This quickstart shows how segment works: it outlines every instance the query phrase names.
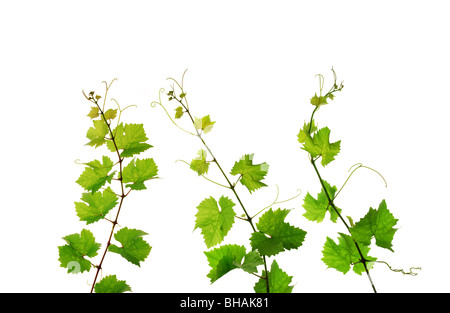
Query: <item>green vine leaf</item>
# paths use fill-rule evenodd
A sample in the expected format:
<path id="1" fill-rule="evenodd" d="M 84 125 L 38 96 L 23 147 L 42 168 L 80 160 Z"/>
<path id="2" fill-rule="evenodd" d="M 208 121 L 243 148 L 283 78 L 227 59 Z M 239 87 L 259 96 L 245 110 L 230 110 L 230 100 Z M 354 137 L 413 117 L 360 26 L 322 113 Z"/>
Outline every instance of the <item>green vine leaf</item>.
<path id="1" fill-rule="evenodd" d="M 394 235 L 397 229 L 393 227 L 397 224 L 398 219 L 395 219 L 388 209 L 385 200 L 382 200 L 377 211 L 371 207 L 366 215 L 352 227 L 351 232 L 355 240 L 367 246 L 369 246 L 373 237 L 375 238 L 377 246 L 388 249 L 393 252 L 392 246 L 392 242 Z"/>
<path id="2" fill-rule="evenodd" d="M 313 122 L 314 127 L 311 126 L 311 131 L 309 131 L 309 124 L 305 125 L 303 129 L 302 128 L 297 136 L 299 142 L 303 144 L 302 149 L 310 153 L 313 158 L 321 156 L 321 164 L 325 166 L 334 160 L 336 155 L 340 152 L 340 140 L 336 142 L 332 143 L 329 142 L 330 130 L 328 127 L 321 128 L 315 133 L 313 132 L 317 129 Z"/>
<path id="3" fill-rule="evenodd" d="M 93 146 L 96 148 L 103 145 L 106 141 L 105 137 L 108 133 L 109 131 L 108 127 L 102 118 L 98 120 L 94 120 L 93 123 L 94 127 L 90 127 L 87 132 L 86 137 L 91 140 L 85 145 Z"/>
<path id="4" fill-rule="evenodd" d="M 249 273 L 253 273 L 257 271 L 256 267 L 263 264 L 263 259 L 257 253 L 253 251 L 246 254 L 246 250 L 244 246 L 234 245 L 227 245 L 221 246 L 210 251 L 204 252 L 211 268 L 211 269 L 207 276 L 210 280 L 213 283 L 233 269 L 240 268 Z M 243 258 L 245 262 L 242 262 Z"/>
<path id="5" fill-rule="evenodd" d="M 296 227 L 292 226 L 284 221 L 290 210 L 284 209 L 278 209 L 274 211 L 271 209 L 262 215 L 256 225 L 259 232 L 255 232 L 251 235 L 250 242 L 253 250 L 258 250 L 261 255 L 272 256 L 284 251 L 299 248 L 302 244 L 306 235 L 306 231 Z"/>
<path id="6" fill-rule="evenodd" d="M 304 143 L 308 140 L 312 140 L 311 137 L 311 135 L 317 131 L 317 127 L 314 120 L 312 120 L 312 124 L 310 123 L 304 123 L 304 125 L 302 129 L 300 131 L 297 136 L 298 140 L 300 143 Z"/>
<path id="7" fill-rule="evenodd" d="M 104 118 L 107 120 L 111 120 L 115 118 L 117 115 L 117 109 L 108 109 L 104 114 Z"/>
<path id="8" fill-rule="evenodd" d="M 83 193 L 81 199 L 85 202 L 75 202 L 75 206 L 77 214 L 81 221 L 86 221 L 86 224 L 90 224 L 98 221 L 104 218 L 109 211 L 117 205 L 118 201 L 118 197 L 109 186 L 103 192 L 87 193 Z"/>
<path id="9" fill-rule="evenodd" d="M 125 227 L 115 233 L 114 236 L 115 239 L 122 244 L 121 248 L 114 244 L 112 244 L 108 247 L 109 251 L 114 252 L 119 254 L 128 261 L 140 267 L 140 263 L 146 259 L 149 254 L 151 250 L 151 246 L 147 242 L 143 240 L 142 236 L 149 235 L 141 230 L 133 229 L 129 229 Z"/>
<path id="10" fill-rule="evenodd" d="M 351 236 L 339 232 L 339 239 L 338 237 L 339 244 L 337 244 L 330 238 L 328 236 L 322 252 L 323 256 L 322 260 L 329 268 L 333 268 L 345 274 L 350 270 L 353 264 L 353 271 L 360 275 L 365 271 L 363 263 L 361 261 L 361 257 Z M 359 247 L 364 258 L 369 261 L 374 261 L 377 259 L 367 255 L 370 249 L 368 246 L 360 244 Z"/>
<path id="11" fill-rule="evenodd" d="M 84 257 L 89 257 L 91 258 L 96 256 L 101 245 L 95 242 L 95 239 L 92 233 L 88 229 L 83 229 L 80 234 L 73 234 L 63 237 L 67 244 L 63 246 L 58 247 L 59 252 L 59 256 L 60 266 L 68 269 L 68 273 L 76 273 L 80 272 L 89 271 L 91 267 L 91 262 Z"/>
<path id="12" fill-rule="evenodd" d="M 182 117 L 184 113 L 183 108 L 180 106 L 179 106 L 174 110 L 176 111 L 175 115 L 175 119 L 178 119 Z"/>
<path id="13" fill-rule="evenodd" d="M 259 164 L 253 164 L 253 158 L 254 154 L 246 154 L 238 161 L 234 165 L 231 171 L 231 175 L 241 175 L 240 181 L 242 185 L 246 186 L 250 193 L 258 189 L 267 185 L 261 181 L 266 175 L 268 172 L 269 166 L 266 162 Z"/>
<path id="14" fill-rule="evenodd" d="M 145 151 L 154 146 L 152 146 L 144 142 L 148 140 L 146 135 L 142 124 L 125 124 L 125 127 L 122 123 L 117 126 L 113 132 L 115 138 L 115 142 L 118 150 L 123 150 L 120 155 L 123 157 L 130 157 Z M 116 148 L 113 141 L 108 141 L 107 146 L 110 151 L 115 152 Z"/>
<path id="15" fill-rule="evenodd" d="M 99 109 L 96 105 L 95 107 L 91 107 L 91 109 L 88 115 L 86 115 L 92 119 L 96 118 L 100 115 L 99 113 Z"/>
<path id="16" fill-rule="evenodd" d="M 240 264 L 242 260 L 246 254 L 246 250 L 244 246 L 232 245 L 224 245 L 208 252 L 204 252 L 211 268 L 211 269 L 207 276 L 212 283 L 233 269 L 238 268 L 237 264 Z"/>
<path id="17" fill-rule="evenodd" d="M 195 116 L 194 126 L 196 130 L 201 130 L 206 134 L 211 131 L 213 126 L 216 123 L 212 121 L 211 122 L 209 114 L 206 116 L 202 117 L 201 119 L 196 117 Z"/>
<path id="18" fill-rule="evenodd" d="M 222 242 L 224 238 L 232 227 L 235 215 L 233 208 L 235 204 L 227 197 L 222 196 L 219 200 L 219 207 L 216 200 L 212 197 L 206 199 L 201 202 L 197 208 L 198 212 L 196 215 L 195 229 L 200 228 L 205 241 L 206 246 L 209 248 Z"/>
<path id="19" fill-rule="evenodd" d="M 144 182 L 153 178 L 157 175 L 158 169 L 153 159 L 147 158 L 142 160 L 138 159 L 133 159 L 123 170 L 123 183 L 125 183 L 127 188 L 128 187 L 134 190 L 142 190 L 147 189 Z M 133 183 L 131 184 L 126 184 L 128 183 Z"/>
<path id="20" fill-rule="evenodd" d="M 321 96 L 317 96 L 317 94 L 316 94 L 310 99 L 310 103 L 315 106 L 318 106 L 328 104 L 327 99 L 327 97 Z"/>
<path id="21" fill-rule="evenodd" d="M 338 215 L 335 211 L 330 205 L 324 189 L 322 188 L 321 192 L 317 196 L 317 200 L 308 192 L 304 199 L 303 208 L 307 211 L 302 215 L 306 218 L 311 221 L 322 222 L 327 212 L 331 213 L 330 214 L 330 220 L 335 223 L 338 219 Z M 337 190 L 337 186 L 332 186 L 327 182 L 323 179 L 323 183 L 325 186 L 329 196 L 333 200 Z M 341 209 L 337 208 L 339 213 L 341 212 Z"/>
<path id="22" fill-rule="evenodd" d="M 263 259 L 261 256 L 257 251 L 250 251 L 250 252 L 246 254 L 244 258 L 244 262 L 241 264 L 235 263 L 236 266 L 251 274 L 257 272 L 257 266 L 265 264 L 264 263 Z"/>
<path id="23" fill-rule="evenodd" d="M 117 279 L 116 275 L 109 275 L 104 277 L 101 281 L 96 284 L 94 289 L 96 293 L 123 293 L 127 291 L 131 292 L 131 288 L 125 281 Z"/>
<path id="24" fill-rule="evenodd" d="M 198 173 L 199 176 L 207 173 L 208 172 L 210 163 L 206 161 L 207 153 L 207 151 L 201 148 L 198 152 L 198 157 L 192 160 L 190 164 L 190 168 L 194 171 Z"/>
<path id="25" fill-rule="evenodd" d="M 290 285 L 292 281 L 292 276 L 290 276 L 279 267 L 279 266 L 275 259 L 272 263 L 270 271 L 267 275 L 269 279 L 269 289 L 271 293 L 291 293 L 294 287 Z M 266 279 L 260 278 L 258 282 L 255 284 L 254 289 L 256 293 L 267 293 Z M 266 273 L 264 270 L 262 273 L 262 277 L 266 277 Z"/>
<path id="26" fill-rule="evenodd" d="M 107 182 L 110 184 L 115 172 L 109 174 L 109 171 L 113 168 L 113 163 L 109 157 L 103 155 L 102 159 L 103 163 L 97 160 L 92 161 L 86 164 L 87 166 L 76 182 L 87 191 L 91 191 L 93 193 L 99 190 Z"/>

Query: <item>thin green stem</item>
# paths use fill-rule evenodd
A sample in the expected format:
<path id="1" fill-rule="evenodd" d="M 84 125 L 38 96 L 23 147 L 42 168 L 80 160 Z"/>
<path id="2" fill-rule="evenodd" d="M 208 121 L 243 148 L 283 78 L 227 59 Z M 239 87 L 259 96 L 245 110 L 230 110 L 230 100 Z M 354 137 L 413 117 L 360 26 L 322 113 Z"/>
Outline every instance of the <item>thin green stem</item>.
<path id="1" fill-rule="evenodd" d="M 319 74 L 315 75 L 318 76 L 319 76 L 319 82 L 320 96 L 322 96 L 322 92 L 324 83 L 324 79 L 323 75 Z"/>
<path id="2" fill-rule="evenodd" d="M 385 187 L 387 187 L 387 183 L 384 177 L 377 171 L 367 166 L 362 165 L 362 163 L 355 163 L 349 170 L 349 171 L 356 166 L 357 166 L 350 174 L 344 183 L 335 195 L 333 199 L 333 200 L 336 199 L 336 198 L 340 192 L 344 187 L 349 180 L 352 175 L 357 169 L 362 168 L 366 168 L 373 171 L 379 175 L 383 180 L 385 183 Z"/>
<path id="3" fill-rule="evenodd" d="M 324 191 L 328 201 L 329 205 L 334 209 L 338 216 L 344 224 L 349 232 L 350 232 L 350 228 L 341 215 L 334 204 L 333 200 L 330 196 L 322 178 L 315 163 L 315 160 L 311 160 L 311 164 L 312 164 L 317 175 L 321 184 L 322 188 Z"/>
<path id="4" fill-rule="evenodd" d="M 310 135 L 311 131 L 313 120 L 314 115 L 319 108 L 321 106 L 316 106 L 312 113 L 310 120 L 308 133 L 309 133 Z"/>
<path id="5" fill-rule="evenodd" d="M 159 102 L 157 101 L 153 101 L 151 104 L 152 108 L 153 107 L 157 104 L 161 106 L 164 110 L 166 114 L 169 118 L 173 124 L 181 130 L 191 135 L 195 136 L 197 135 L 186 130 L 181 127 L 175 122 L 167 111 L 166 108 L 162 105 L 161 100 L 161 93 L 164 93 L 164 88 L 161 88 L 159 94 Z"/>
<path id="6" fill-rule="evenodd" d="M 421 270 L 421 267 L 411 267 L 409 270 L 409 272 L 405 272 L 405 270 L 401 269 L 395 269 L 390 266 L 387 262 L 383 261 L 380 261 L 376 260 L 372 262 L 382 263 L 386 265 L 391 271 L 396 272 L 400 272 L 405 275 L 409 275 L 414 276 L 419 275 L 416 273 L 412 271 L 414 270 Z"/>
<path id="7" fill-rule="evenodd" d="M 184 77 L 187 71 L 187 68 L 183 73 L 181 81 L 181 85 L 174 79 L 170 77 L 166 79 L 169 80 L 170 80 L 177 84 L 183 94 L 185 94 L 184 89 Z M 189 110 L 189 106 L 186 97 L 185 100 L 185 105 L 187 109 L 188 110 Z"/>
<path id="8" fill-rule="evenodd" d="M 138 105 L 129 105 L 123 109 L 121 109 L 119 104 L 116 99 L 112 98 L 111 101 L 114 101 L 118 107 L 119 113 L 117 123 L 118 126 L 120 124 L 120 120 L 122 112 L 126 110 L 128 108 L 132 106 L 138 107 L 136 106 Z"/>
<path id="9" fill-rule="evenodd" d="M 200 176 L 201 176 L 207 180 L 215 184 L 225 188 L 230 189 L 230 187 L 219 183 L 212 180 L 205 176 L 206 175 L 201 174 Z M 183 160 L 177 160 L 177 162 L 182 162 L 190 166 L 191 165 L 187 162 Z"/>
<path id="10" fill-rule="evenodd" d="M 278 185 L 276 185 L 277 189 L 277 194 L 275 200 L 269 205 L 265 207 L 258 212 L 254 215 L 253 214 L 252 219 L 254 218 L 268 208 L 276 204 L 278 204 L 290 201 L 300 196 L 301 192 L 300 190 L 297 190 L 299 193 L 295 196 L 285 200 L 280 201 L 276 201 L 278 200 L 279 193 L 279 189 Z"/>
<path id="11" fill-rule="evenodd" d="M 104 97 L 103 106 L 103 110 L 102 108 L 101 110 L 99 106 L 100 111 L 103 111 L 104 113 L 105 109 L 106 100 L 108 92 L 108 91 L 114 81 L 118 79 L 116 78 L 114 78 L 108 86 L 108 83 L 105 81 L 102 82 L 105 83 L 106 89 Z M 96 102 L 97 106 L 99 105 Z"/>

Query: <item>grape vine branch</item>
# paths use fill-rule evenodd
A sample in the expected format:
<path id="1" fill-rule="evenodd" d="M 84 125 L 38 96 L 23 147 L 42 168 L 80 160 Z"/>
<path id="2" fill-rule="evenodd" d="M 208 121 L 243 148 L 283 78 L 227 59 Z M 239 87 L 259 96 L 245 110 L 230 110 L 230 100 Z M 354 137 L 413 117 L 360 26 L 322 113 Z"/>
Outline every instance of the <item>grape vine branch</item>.
<path id="1" fill-rule="evenodd" d="M 383 180 L 387 188 L 387 183 L 383 176 L 377 171 L 360 163 L 354 165 L 349 169 L 353 170 L 339 190 L 322 178 L 316 162 L 320 159 L 323 168 L 333 161 L 340 151 L 340 140 L 333 143 L 330 142 L 330 130 L 327 126 L 319 129 L 314 119 L 315 113 L 330 100 L 334 99 L 335 93 L 341 91 L 344 86 L 342 81 L 338 86 L 336 72 L 332 69 L 334 80 L 332 87 L 326 94 L 322 96 L 324 77 L 319 74 L 319 95 L 315 94 L 309 101 L 315 107 L 308 122 L 304 124 L 297 136 L 298 140 L 302 145 L 302 149 L 308 152 L 308 158 L 320 183 L 322 190 L 315 199 L 308 193 L 305 198 L 303 206 L 306 211 L 304 215 L 308 220 L 322 222 L 326 213 L 329 212 L 331 221 L 336 222 L 338 218 L 345 227 L 349 235 L 339 233 L 339 244 L 335 243 L 332 239 L 328 237 L 323 250 L 323 260 L 328 266 L 344 273 L 348 272 L 352 266 L 355 273 L 360 274 L 365 271 L 374 293 L 378 293 L 369 271 L 369 264 L 380 263 L 386 264 L 392 271 L 415 276 L 414 270 L 421 269 L 417 267 L 411 267 L 409 273 L 403 270 L 393 269 L 386 261 L 379 261 L 375 258 L 367 255 L 370 249 L 371 241 L 374 237 L 378 246 L 392 251 L 392 241 L 397 228 L 394 228 L 398 221 L 387 208 L 385 200 L 380 203 L 378 210 L 370 208 L 368 213 L 360 221 L 355 224 L 352 218 L 347 216 L 349 223 L 342 217 L 342 211 L 335 203 L 336 198 L 356 170 L 360 168 L 366 168 L 378 174 Z"/>
<path id="2" fill-rule="evenodd" d="M 166 93 L 163 87 L 159 91 L 159 101 L 152 101 L 151 106 L 160 105 L 172 122 L 181 130 L 198 138 L 206 150 L 200 149 L 197 158 L 190 163 L 181 160 L 201 176 L 213 183 L 231 191 L 245 214 L 241 216 L 235 215 L 233 208 L 234 204 L 231 200 L 223 196 L 219 200 L 220 211 L 215 199 L 211 197 L 204 200 L 198 207 L 196 226 L 202 229 L 205 241 L 208 248 L 220 243 L 231 228 L 235 217 L 248 222 L 253 232 L 250 241 L 253 250 L 247 254 L 244 246 L 230 245 L 224 245 L 211 251 L 205 252 L 212 269 L 208 276 L 213 282 L 234 268 L 240 268 L 260 279 L 253 288 L 257 292 L 291 292 L 293 287 L 288 285 L 292 278 L 280 269 L 277 262 L 273 260 L 270 271 L 267 264 L 267 257 L 275 255 L 285 250 L 296 249 L 302 245 L 306 232 L 283 221 L 290 210 L 275 210 L 271 208 L 260 217 L 256 224 L 254 218 L 275 204 L 282 203 L 296 198 L 298 195 L 287 200 L 278 201 L 278 191 L 275 201 L 252 216 L 244 205 L 241 197 L 236 189 L 238 183 L 244 185 L 250 193 L 266 185 L 261 181 L 267 173 L 269 167 L 267 163 L 253 164 L 253 154 L 246 154 L 235 164 L 230 174 L 237 177 L 236 181 L 232 182 L 203 136 L 211 130 L 214 124 L 209 115 L 199 118 L 193 116 L 189 107 L 184 86 L 185 70 L 180 83 L 172 78 L 168 78 L 172 83 L 172 89 L 167 94 L 169 101 L 175 101 L 178 106 L 175 110 L 175 119 L 180 119 L 184 114 L 188 116 L 190 124 L 194 126 L 195 133 L 186 130 L 176 123 L 161 102 L 161 95 Z M 226 183 L 219 183 L 205 176 L 211 163 L 216 165 L 224 179 Z M 263 265 L 264 269 L 261 275 L 256 274 L 258 265 Z M 209 153 L 211 160 L 206 160 Z M 175 87 L 180 90 L 178 94 Z"/>
<path id="3" fill-rule="evenodd" d="M 129 262 L 140 267 L 140 262 L 144 261 L 150 253 L 151 247 L 142 237 L 148 234 L 140 230 L 126 227 L 119 227 L 118 220 L 123 207 L 124 199 L 130 194 L 131 190 L 146 190 L 145 182 L 156 177 L 158 169 L 153 159 L 148 158 L 144 159 L 134 158 L 124 167 L 125 159 L 140 154 L 153 146 L 145 142 L 148 140 L 142 124 L 124 124 L 120 122 L 122 112 L 133 105 L 128 106 L 122 109 L 116 99 L 110 99 L 117 105 L 117 109 L 105 109 L 109 88 L 116 79 L 109 84 L 105 82 L 106 88 L 103 98 L 103 106 L 99 102 L 101 96 L 92 91 L 87 94 L 83 92 L 84 97 L 94 105 L 87 116 L 92 120 L 93 126 L 88 129 L 86 136 L 90 141 L 86 145 L 96 148 L 106 145 L 108 150 L 117 155 L 118 160 L 115 164 L 108 156 L 103 156 L 101 161 L 96 160 L 86 163 L 75 163 L 85 165 L 85 169 L 76 182 L 87 192 L 82 193 L 81 202 L 75 202 L 75 209 L 80 220 L 89 224 L 104 220 L 112 224 L 108 239 L 99 262 L 95 264 L 91 259 L 97 256 L 101 245 L 95 241 L 95 237 L 91 231 L 84 229 L 78 234 L 72 234 L 64 237 L 66 245 L 58 246 L 60 266 L 68 269 L 68 273 L 75 274 L 90 270 L 93 266 L 96 270 L 94 279 L 90 289 L 90 293 L 114 293 L 131 291 L 131 287 L 124 280 L 118 280 L 116 275 L 107 275 L 97 282 L 104 267 L 104 263 L 107 252 L 117 253 Z M 111 184 L 113 180 L 120 182 L 120 192 L 116 193 L 110 186 L 103 188 L 106 183 Z M 118 205 L 114 219 L 105 218 Z M 117 124 L 114 130 L 111 125 L 117 116 Z M 113 167 L 118 165 L 118 171 L 112 171 Z M 113 237 L 121 246 L 112 242 Z M 118 227 L 122 228 L 116 231 Z"/>

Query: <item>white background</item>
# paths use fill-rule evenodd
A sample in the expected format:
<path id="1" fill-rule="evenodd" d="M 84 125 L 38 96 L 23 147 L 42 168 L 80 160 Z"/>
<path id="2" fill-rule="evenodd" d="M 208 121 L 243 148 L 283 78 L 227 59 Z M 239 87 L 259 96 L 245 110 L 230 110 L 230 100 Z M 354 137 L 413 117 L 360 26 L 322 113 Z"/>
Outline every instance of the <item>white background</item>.
<path id="1" fill-rule="evenodd" d="M 423 267 L 418 276 L 411 277 L 390 271 L 380 263 L 370 273 L 379 292 L 449 292 L 448 247 L 450 207 L 448 199 L 449 150 L 448 135 L 450 64 L 448 1 L 158 1 L 24 1 L 4 2 L 0 5 L 1 164 L 0 267 L 1 292 L 88 292 L 95 272 L 69 276 L 59 265 L 57 246 L 64 244 L 62 237 L 89 227 L 104 246 L 110 226 L 106 221 L 87 226 L 77 218 L 74 205 L 84 191 L 75 182 L 84 168 L 73 161 L 85 162 L 100 158 L 107 150 L 85 146 L 90 103 L 83 98 L 81 90 L 103 92 L 102 81 L 116 79 L 110 93 L 122 106 L 137 104 L 123 113 L 122 121 L 144 123 L 152 148 L 141 157 L 154 157 L 161 179 L 147 182 L 148 190 L 132 193 L 127 197 L 119 219 L 121 225 L 144 230 L 153 249 L 140 269 L 112 252 L 105 259 L 103 275 L 114 274 L 127 281 L 135 292 L 252 292 L 256 277 L 236 269 L 211 285 L 207 276 L 209 267 L 203 253 L 206 249 L 199 230 L 193 231 L 197 205 L 206 197 L 233 196 L 230 192 L 199 177 L 178 159 L 190 161 L 201 147 L 199 139 L 182 132 L 173 125 L 160 107 L 151 108 L 161 87 L 169 89 L 168 77 L 180 78 L 186 67 L 185 87 L 193 114 L 200 117 L 209 114 L 216 123 L 213 131 L 204 137 L 226 171 L 245 153 L 255 153 L 255 163 L 267 162 L 270 166 L 266 182 L 269 186 L 251 194 L 240 184 L 238 190 L 251 213 L 273 202 L 279 185 L 281 201 L 302 192 L 295 200 L 275 206 L 294 210 L 287 216 L 290 223 L 308 232 L 303 246 L 275 257 L 281 268 L 293 277 L 294 292 L 372 292 L 367 278 L 350 272 L 346 275 L 327 268 L 319 258 L 327 235 L 335 239 L 338 232 L 346 232 L 342 224 L 308 222 L 303 216 L 302 201 L 308 191 L 315 196 L 320 189 L 319 182 L 296 138 L 299 129 L 310 116 L 313 108 L 308 101 L 318 89 L 317 73 L 325 75 L 325 90 L 332 84 L 332 66 L 345 86 L 332 102 L 316 114 L 317 123 L 331 128 L 331 141 L 341 140 L 341 152 L 332 164 L 320 169 L 324 179 L 340 188 L 352 165 L 360 162 L 381 172 L 388 182 L 387 189 L 379 176 L 368 170 L 359 168 L 337 199 L 337 205 L 356 220 L 385 199 L 390 210 L 399 221 L 393 247 L 396 253 L 374 247 L 370 253 L 397 268 Z M 250 226 L 237 219 L 224 243 L 248 244 Z M 211 168 L 211 178 L 223 182 L 216 169 Z M 168 110 L 173 113 L 174 104 L 165 102 Z"/>

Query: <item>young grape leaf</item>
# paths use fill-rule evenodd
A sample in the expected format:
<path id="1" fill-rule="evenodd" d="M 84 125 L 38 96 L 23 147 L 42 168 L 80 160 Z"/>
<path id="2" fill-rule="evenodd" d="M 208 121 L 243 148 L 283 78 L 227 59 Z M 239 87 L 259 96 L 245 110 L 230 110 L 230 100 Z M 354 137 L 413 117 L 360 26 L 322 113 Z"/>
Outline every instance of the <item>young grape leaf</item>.
<path id="1" fill-rule="evenodd" d="M 398 219 L 395 219 L 388 209 L 385 200 L 382 200 L 377 211 L 376 209 L 370 208 L 368 213 L 359 221 L 355 225 L 351 230 L 352 235 L 357 241 L 369 246 L 371 242 L 372 237 L 375 237 L 377 246 L 393 251 L 392 246 L 392 242 L 394 235 L 397 229 L 393 227 L 397 224 Z"/>
<path id="2" fill-rule="evenodd" d="M 212 283 L 230 271 L 236 268 L 242 267 L 240 265 L 242 260 L 246 255 L 246 250 L 244 246 L 232 245 L 224 245 L 209 251 L 204 252 L 211 268 L 211 269 L 207 276 Z"/>
<path id="3" fill-rule="evenodd" d="M 333 268 L 345 274 L 350 270 L 352 264 L 354 264 L 353 271 L 359 275 L 365 271 L 363 264 L 360 261 L 361 257 L 351 236 L 339 232 L 339 244 L 337 244 L 330 238 L 328 236 L 322 252 L 323 256 L 322 260 L 329 268 Z M 367 255 L 370 249 L 369 247 L 361 244 L 359 244 L 361 252 L 366 260 L 374 261 L 377 259 Z"/>
<path id="4" fill-rule="evenodd" d="M 311 137 L 313 131 L 309 132 L 305 125 L 298 135 L 299 142 L 303 144 L 302 149 L 310 153 L 313 158 L 321 155 L 321 164 L 325 166 L 334 160 L 335 156 L 340 152 L 340 140 L 336 142 L 332 143 L 329 142 L 330 131 L 328 127 L 321 128 Z"/>
<path id="5" fill-rule="evenodd" d="M 90 127 L 87 132 L 86 137 L 91 140 L 85 145 L 93 146 L 96 148 L 102 145 L 106 142 L 105 136 L 108 134 L 109 130 L 104 120 L 102 119 L 98 119 L 100 120 L 94 120 L 93 123 L 94 127 Z"/>
<path id="6" fill-rule="evenodd" d="M 131 291 L 131 289 L 129 285 L 127 285 L 125 281 L 117 279 L 116 275 L 109 275 L 104 277 L 101 281 L 95 284 L 94 291 L 97 293 L 122 293 L 128 291 L 132 292 Z"/>
<path id="7" fill-rule="evenodd" d="M 151 246 L 146 242 L 141 237 L 148 234 L 140 230 L 134 229 L 129 229 L 125 227 L 118 231 L 114 234 L 114 238 L 122 244 L 121 248 L 114 244 L 112 244 L 108 247 L 109 251 L 114 252 L 119 254 L 127 260 L 132 263 L 140 267 L 140 262 L 144 261 L 149 254 L 151 250 Z"/>
<path id="8" fill-rule="evenodd" d="M 103 165 L 100 161 L 96 160 L 86 163 L 87 166 L 76 182 L 87 191 L 91 191 L 93 193 L 99 190 L 107 181 L 110 184 L 115 172 L 109 174 L 109 171 L 113 168 L 113 163 L 109 157 L 104 156 L 102 157 Z"/>
<path id="9" fill-rule="evenodd" d="M 197 208 L 198 212 L 196 215 L 195 229 L 200 228 L 205 241 L 206 246 L 209 248 L 222 242 L 224 238 L 233 225 L 235 213 L 233 209 L 234 203 L 227 197 L 222 196 L 219 200 L 219 207 L 216 200 L 212 197 L 206 199 L 201 202 Z"/>
<path id="10" fill-rule="evenodd" d="M 327 97 L 323 96 L 317 96 L 316 92 L 314 96 L 310 99 L 310 103 L 313 105 L 318 106 L 328 104 L 327 99 Z"/>
<path id="11" fill-rule="evenodd" d="M 114 119 L 117 115 L 117 109 L 108 109 L 104 114 L 104 118 L 107 120 Z"/>
<path id="12" fill-rule="evenodd" d="M 299 228 L 292 226 L 284 221 L 290 210 L 283 209 L 278 209 L 274 211 L 271 209 L 262 215 L 256 225 L 259 232 L 255 232 L 251 235 L 250 242 L 253 250 L 258 250 L 261 255 L 272 256 L 277 254 L 285 250 L 297 249 L 301 246 L 304 240 L 306 233 L 305 231 Z"/>
<path id="13" fill-rule="evenodd" d="M 254 154 L 246 154 L 238 161 L 234 165 L 230 173 L 234 176 L 240 174 L 241 176 L 240 181 L 242 185 L 246 186 L 250 193 L 258 189 L 267 185 L 260 181 L 265 177 L 268 172 L 269 165 L 265 162 L 260 164 L 253 164 L 253 158 Z"/>
<path id="14" fill-rule="evenodd" d="M 183 108 L 180 106 L 175 109 L 176 113 L 175 115 L 175 119 L 178 119 L 182 117 L 184 113 Z"/>
<path id="15" fill-rule="evenodd" d="M 146 189 L 144 182 L 153 178 L 157 173 L 158 169 L 153 159 L 148 158 L 143 160 L 137 159 L 133 159 L 123 170 L 123 183 L 126 183 L 126 186 L 134 190 L 141 190 Z M 127 184 L 128 183 L 133 183 L 131 184 Z"/>
<path id="16" fill-rule="evenodd" d="M 109 186 L 103 192 L 87 193 L 83 193 L 81 199 L 85 202 L 75 202 L 76 212 L 81 221 L 86 221 L 86 224 L 94 223 L 105 217 L 108 212 L 117 205 L 118 201 L 118 197 L 112 190 Z"/>
<path id="17" fill-rule="evenodd" d="M 88 115 L 86 115 L 92 119 L 95 118 L 99 116 L 99 108 L 95 106 L 96 107 L 91 107 L 91 109 Z"/>
<path id="18" fill-rule="evenodd" d="M 315 125 L 315 121 L 313 120 L 312 119 L 312 124 L 310 123 L 306 124 L 305 122 L 303 127 L 297 136 L 298 140 L 300 143 L 304 143 L 308 140 L 312 140 L 311 137 L 312 134 L 317 131 L 317 125 Z"/>
<path id="19" fill-rule="evenodd" d="M 139 154 L 144 151 L 152 147 L 152 146 L 144 142 L 148 140 L 146 136 L 143 126 L 143 124 L 125 124 L 125 127 L 122 123 L 117 126 L 113 132 L 115 140 L 116 145 L 118 150 L 123 150 L 120 155 L 123 157 L 130 157 L 134 155 Z M 111 152 L 115 152 L 116 148 L 113 141 L 111 140 L 107 142 L 107 146 Z"/>
<path id="20" fill-rule="evenodd" d="M 202 149 L 198 151 L 198 157 L 192 160 L 190 164 L 190 168 L 194 171 L 198 173 L 198 175 L 202 175 L 207 173 L 209 168 L 209 162 L 206 161 L 207 154 L 207 150 Z"/>
<path id="21" fill-rule="evenodd" d="M 272 263 L 270 271 L 267 275 L 269 279 L 269 289 L 270 293 L 291 293 L 293 289 L 293 286 L 289 285 L 292 281 L 292 276 L 286 275 L 288 274 L 281 270 L 275 259 Z M 256 293 L 267 293 L 267 284 L 266 279 L 260 278 L 258 282 L 255 284 L 254 289 Z M 263 269 L 261 277 L 266 277 L 266 273 Z"/>
<path id="22" fill-rule="evenodd" d="M 208 115 L 201 118 L 202 119 L 195 117 L 194 126 L 197 130 L 203 130 L 203 131 L 205 134 L 211 131 L 212 128 L 215 123 L 210 120 L 210 116 Z"/>
<path id="23" fill-rule="evenodd" d="M 330 214 L 330 218 L 332 222 L 336 223 L 338 215 L 333 208 L 329 203 L 328 199 L 323 188 L 317 196 L 317 200 L 311 196 L 308 192 L 304 199 L 304 204 L 302 205 L 306 211 L 303 215 L 310 221 L 322 222 L 327 212 L 331 213 Z M 327 182 L 323 180 L 325 186 L 328 194 L 333 201 L 333 199 L 337 190 L 336 186 L 332 186 Z M 337 208 L 339 213 L 341 212 L 341 209 Z"/>
<path id="24" fill-rule="evenodd" d="M 95 239 L 92 233 L 88 229 L 83 229 L 80 234 L 71 234 L 62 238 L 68 243 L 66 245 L 58 247 L 59 253 L 59 260 L 61 264 L 60 266 L 63 267 L 68 268 L 68 273 L 76 273 L 80 272 L 89 271 L 91 267 L 91 262 L 85 259 L 86 256 L 91 258 L 96 256 L 101 245 L 95 242 Z"/>

